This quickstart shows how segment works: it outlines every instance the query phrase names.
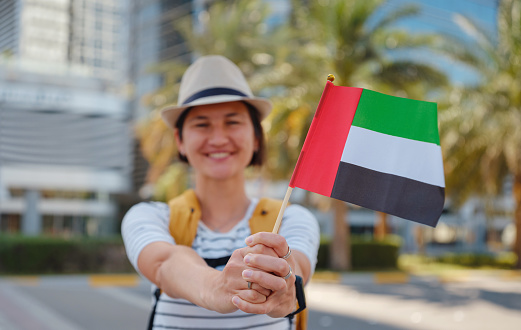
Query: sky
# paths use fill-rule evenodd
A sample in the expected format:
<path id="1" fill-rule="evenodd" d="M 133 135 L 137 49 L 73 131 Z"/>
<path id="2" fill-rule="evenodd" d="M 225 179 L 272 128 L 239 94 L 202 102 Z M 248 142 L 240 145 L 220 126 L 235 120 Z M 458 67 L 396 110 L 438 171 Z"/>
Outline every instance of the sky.
<path id="1" fill-rule="evenodd" d="M 415 17 L 402 20 L 396 26 L 414 32 L 444 33 L 459 37 L 470 41 L 469 37 L 456 22 L 458 15 L 462 15 L 468 18 L 487 31 L 492 35 L 495 35 L 496 31 L 497 0 L 386 0 L 382 7 L 383 10 L 391 10 L 407 4 L 413 4 L 420 7 L 420 15 Z M 448 75 L 451 82 L 457 85 L 472 85 L 477 83 L 479 78 L 476 72 L 471 69 L 456 63 L 445 60 L 438 57 L 434 57 L 419 53 L 415 55 L 429 59 L 430 64 L 437 66 Z M 273 23 L 284 20 L 290 9 L 289 1 L 266 0 L 278 14 L 272 17 Z M 377 13 L 375 18 L 382 14 Z"/>
<path id="2" fill-rule="evenodd" d="M 426 33 L 444 33 L 448 34 L 471 41 L 470 37 L 464 31 L 456 22 L 458 15 L 462 15 L 470 19 L 479 26 L 494 36 L 496 32 L 497 0 L 385 0 L 381 10 L 387 11 L 398 8 L 403 5 L 412 4 L 416 5 L 420 7 L 420 15 L 415 17 L 402 20 L 395 27 L 403 28 L 415 33 L 419 32 Z M 428 58 L 429 64 L 436 66 L 448 74 L 450 81 L 457 85 L 472 85 L 477 83 L 479 79 L 478 75 L 475 71 L 460 64 L 456 63 L 434 56 L 425 56 L 425 54 L 419 53 L 409 55 Z M 277 14 L 272 17 L 273 23 L 283 21 L 288 14 L 290 9 L 289 1 L 270 0 L 266 0 Z M 382 14 L 377 12 L 375 15 L 376 19 Z"/>
<path id="3" fill-rule="evenodd" d="M 491 32 L 495 32 L 496 8 L 496 0 L 387 0 L 384 6 L 391 7 L 396 7 L 408 3 L 412 3 L 420 6 L 421 10 L 419 17 L 408 20 L 402 24 L 414 29 L 442 31 L 455 34 L 459 33 L 459 29 L 453 20 L 455 14 L 459 14 L 464 15 L 472 19 Z"/>
<path id="4" fill-rule="evenodd" d="M 495 37 L 496 29 L 497 0 L 387 0 L 383 7 L 389 9 L 398 7 L 405 4 L 414 4 L 419 6 L 421 13 L 416 17 L 402 20 L 397 26 L 416 32 L 430 32 L 445 33 L 460 37 L 469 40 L 468 36 L 456 22 L 458 14 L 466 17 L 470 19 L 483 29 L 487 31 Z M 436 65 L 446 72 L 452 82 L 456 84 L 471 85 L 476 83 L 478 79 L 478 75 L 471 69 L 458 64 L 434 57 L 430 60 L 438 63 L 431 63 Z"/>

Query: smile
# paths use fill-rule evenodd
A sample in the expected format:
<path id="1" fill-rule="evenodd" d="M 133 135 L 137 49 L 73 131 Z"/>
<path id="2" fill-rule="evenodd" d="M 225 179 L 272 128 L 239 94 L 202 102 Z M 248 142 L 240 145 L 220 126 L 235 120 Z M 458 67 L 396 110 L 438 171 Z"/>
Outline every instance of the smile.
<path id="1" fill-rule="evenodd" d="M 212 153 L 208 154 L 209 157 L 213 159 L 222 159 L 227 157 L 231 155 L 231 153 L 227 152 L 220 152 L 216 153 Z"/>

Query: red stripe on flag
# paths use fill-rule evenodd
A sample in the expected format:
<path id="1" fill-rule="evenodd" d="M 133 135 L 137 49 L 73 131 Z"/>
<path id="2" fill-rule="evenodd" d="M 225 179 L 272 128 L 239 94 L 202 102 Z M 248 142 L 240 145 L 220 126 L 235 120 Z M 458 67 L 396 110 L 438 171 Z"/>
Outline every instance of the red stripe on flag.
<path id="1" fill-rule="evenodd" d="M 342 153 L 363 89 L 350 87 L 336 86 L 328 81 L 324 90 L 293 173 L 289 186 L 297 187 L 327 196 L 331 195 Z"/>

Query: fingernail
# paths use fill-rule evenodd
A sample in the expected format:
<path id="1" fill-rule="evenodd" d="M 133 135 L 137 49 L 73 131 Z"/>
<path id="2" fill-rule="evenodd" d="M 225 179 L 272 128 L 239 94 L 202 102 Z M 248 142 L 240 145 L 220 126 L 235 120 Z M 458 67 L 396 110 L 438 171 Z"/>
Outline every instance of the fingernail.
<path id="1" fill-rule="evenodd" d="M 232 299 L 232 302 L 236 307 L 239 303 L 239 298 L 236 296 L 235 295 Z"/>
<path id="2" fill-rule="evenodd" d="M 247 254 L 244 258 L 244 262 L 247 264 L 249 264 L 252 260 L 252 258 L 250 254 Z"/>
<path id="3" fill-rule="evenodd" d="M 252 277 L 253 271 L 249 269 L 247 269 L 243 271 L 242 274 L 243 278 L 244 278 L 248 279 Z"/>
<path id="4" fill-rule="evenodd" d="M 252 236 L 250 236 L 246 238 L 245 241 L 247 245 L 251 245 L 249 244 L 253 243 L 253 239 Z"/>

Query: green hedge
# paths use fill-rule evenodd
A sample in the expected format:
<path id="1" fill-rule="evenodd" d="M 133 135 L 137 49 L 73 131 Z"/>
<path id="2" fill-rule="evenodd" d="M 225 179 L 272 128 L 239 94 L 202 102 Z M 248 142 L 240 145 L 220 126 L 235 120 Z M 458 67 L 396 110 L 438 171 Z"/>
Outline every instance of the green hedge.
<path id="1" fill-rule="evenodd" d="M 0 274 L 22 274 L 69 273 L 128 272 L 133 270 L 126 256 L 121 237 L 111 238 L 95 238 L 71 239 L 47 237 L 0 236 Z"/>
<path id="2" fill-rule="evenodd" d="M 78 238 L 72 239 L 45 237 L 0 236 L 0 274 L 68 274 L 79 273 L 132 272 L 133 268 L 128 261 L 121 238 Z M 398 253 L 401 242 L 399 237 L 389 236 L 384 241 L 376 241 L 369 237 L 364 237 L 351 236 L 352 266 L 354 270 L 364 270 L 393 269 L 397 268 Z M 329 269 L 330 252 L 328 240 L 323 240 L 320 245 L 317 269 Z"/>
<path id="3" fill-rule="evenodd" d="M 401 238 L 394 235 L 389 235 L 383 240 L 376 240 L 371 236 L 351 236 L 351 265 L 353 270 L 370 270 L 397 269 L 398 258 L 401 245 Z M 317 268 L 320 269 L 328 269 L 330 265 L 330 241 L 327 239 L 322 239 L 319 250 Z"/>
<path id="4" fill-rule="evenodd" d="M 463 266 L 475 268 L 484 267 L 489 267 L 503 269 L 514 269 L 517 261 L 517 256 L 512 252 L 502 253 L 497 255 L 493 254 L 477 254 L 463 253 L 457 254 L 451 253 L 445 254 L 435 258 L 436 262 L 451 264 L 455 264 Z"/>

